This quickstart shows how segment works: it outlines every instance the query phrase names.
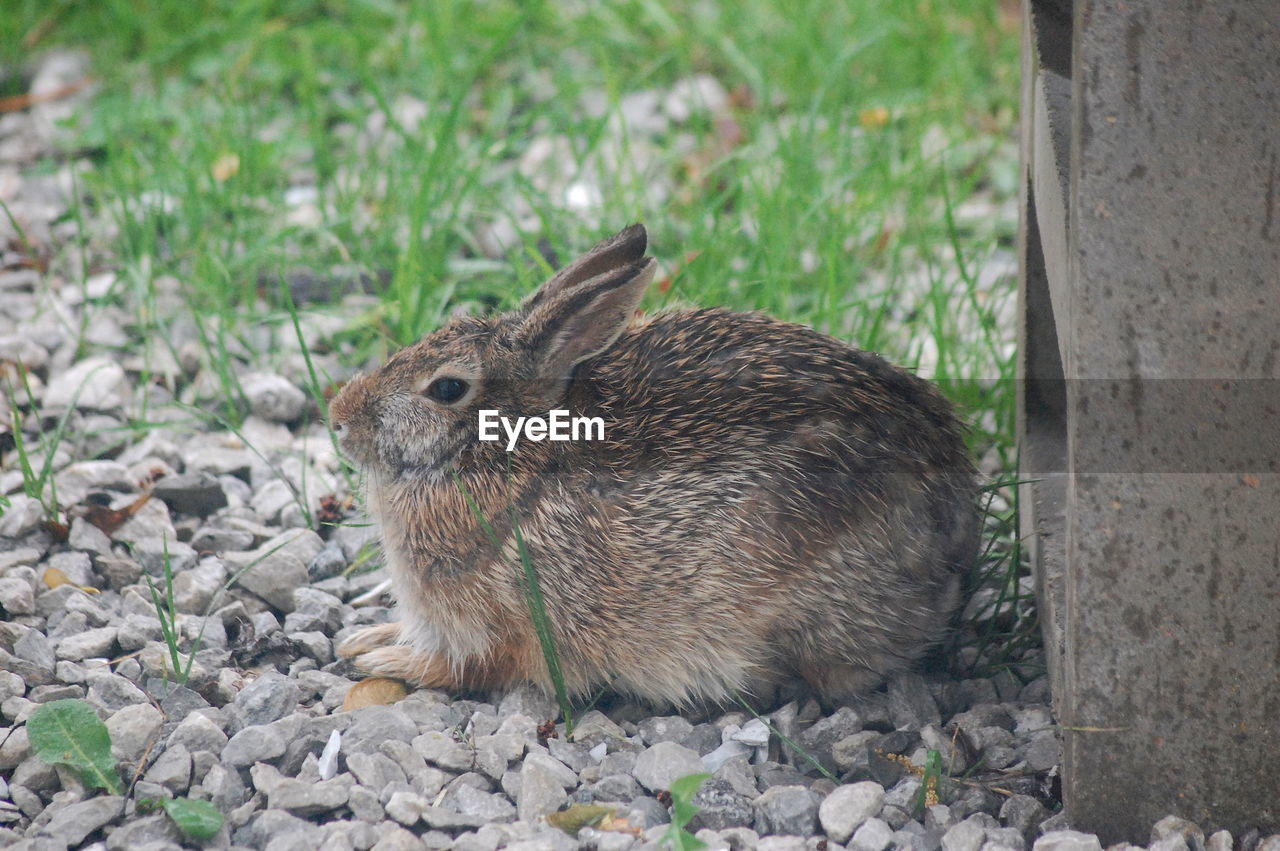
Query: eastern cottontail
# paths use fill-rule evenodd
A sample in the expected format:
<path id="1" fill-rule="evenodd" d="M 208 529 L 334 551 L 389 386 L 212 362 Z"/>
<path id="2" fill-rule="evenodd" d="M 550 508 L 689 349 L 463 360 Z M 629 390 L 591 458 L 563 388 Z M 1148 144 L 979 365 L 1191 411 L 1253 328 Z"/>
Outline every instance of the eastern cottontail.
<path id="1" fill-rule="evenodd" d="M 634 225 L 600 244 L 545 283 L 514 312 L 490 318 L 460 318 L 395 355 L 383 368 L 349 382 L 331 404 L 331 420 L 346 452 L 368 472 L 370 508 L 379 523 L 401 621 L 359 630 L 340 649 L 369 673 L 447 689 L 500 688 L 526 680 L 549 687 L 551 681 L 531 620 L 515 532 L 517 525 L 537 573 L 568 688 L 581 695 L 602 686 L 657 702 L 719 701 L 803 679 L 829 704 L 847 700 L 915 661 L 944 634 L 979 539 L 974 473 L 953 408 L 931 384 L 881 359 L 802 326 L 716 309 L 670 312 L 632 321 L 654 269 L 643 226 Z M 479 410 L 496 409 L 511 420 L 559 409 L 604 420 L 604 441 L 523 441 L 508 455 L 505 441 L 478 441 Z"/>

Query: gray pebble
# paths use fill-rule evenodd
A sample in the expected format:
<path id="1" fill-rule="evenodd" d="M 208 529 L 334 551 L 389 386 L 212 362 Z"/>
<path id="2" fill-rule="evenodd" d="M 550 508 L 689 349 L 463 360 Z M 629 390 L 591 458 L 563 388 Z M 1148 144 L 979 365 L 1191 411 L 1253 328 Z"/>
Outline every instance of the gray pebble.
<path id="1" fill-rule="evenodd" d="M 941 843 L 943 851 L 979 851 L 986 838 L 986 828 L 981 821 L 974 817 L 959 822 L 946 830 L 942 837 Z"/>
<path id="2" fill-rule="evenodd" d="M 238 722 L 235 728 L 239 729 L 267 724 L 293 712 L 301 699 L 301 691 L 293 680 L 274 671 L 267 671 L 240 691 L 234 700 L 233 709 Z"/>
<path id="3" fill-rule="evenodd" d="M 688 720 L 678 716 L 648 717 L 637 724 L 638 733 L 646 745 L 650 746 L 663 742 L 674 742 L 678 743 L 692 732 L 693 726 Z"/>
<path id="4" fill-rule="evenodd" d="M 259 761 L 270 761 L 278 758 L 285 753 L 286 742 L 277 732 L 266 726 L 250 726 L 242 729 L 231 736 L 222 752 L 222 759 L 229 765 L 236 767 L 247 767 Z"/>
<path id="5" fill-rule="evenodd" d="M 676 743 L 668 741 L 654 745 L 637 756 L 634 776 L 644 787 L 652 791 L 667 790 L 676 779 L 705 771 L 700 757 L 696 752 Z"/>
<path id="6" fill-rule="evenodd" d="M 35 610 L 35 597 L 30 583 L 24 579 L 13 577 L 0 578 L 0 607 L 10 616 L 32 614 Z M 11 503 L 4 516 L 0 518 L 0 534 L 6 531 L 2 525 L 20 509 Z M 34 528 L 40 519 L 38 515 L 30 528 Z M 20 530 L 19 534 L 25 534 L 26 530 Z M 18 497 L 13 497 L 15 503 Z"/>
<path id="7" fill-rule="evenodd" d="M 1185 845 L 1193 851 L 1205 851 L 1205 837 L 1201 828 L 1193 822 L 1176 816 L 1170 815 L 1161 819 L 1153 826 L 1149 840 L 1153 844 L 1159 841 L 1179 838 L 1183 840 Z"/>
<path id="8" fill-rule="evenodd" d="M 274 809 L 278 808 L 299 816 L 309 816 L 329 812 L 347 804 L 351 781 L 349 775 L 340 775 L 330 780 L 318 781 L 300 780 L 286 777 L 278 780 L 268 793 L 268 805 Z"/>
<path id="9" fill-rule="evenodd" d="M 245 376 L 241 381 L 241 386 L 253 414 L 270 422 L 289 423 L 299 419 L 306 403 L 306 397 L 303 391 L 281 376 L 268 373 L 255 373 Z"/>
<path id="10" fill-rule="evenodd" d="M 849 851 L 883 851 L 892 843 L 893 831 L 887 822 L 879 818 L 870 818 L 857 828 L 848 844 Z"/>
<path id="11" fill-rule="evenodd" d="M 711 778 L 703 782 L 693 799 L 693 804 L 699 809 L 688 827 L 693 833 L 705 827 L 715 830 L 733 827 L 752 827 L 755 819 L 755 813 L 751 798 L 738 793 L 728 781 Z"/>
<path id="12" fill-rule="evenodd" d="M 1072 830 L 1054 830 L 1044 834 L 1035 841 L 1032 851 L 1101 851 L 1101 845 L 1097 836 L 1090 834 Z"/>
<path id="13" fill-rule="evenodd" d="M 562 783 L 552 773 L 527 757 L 521 769 L 517 806 L 518 818 L 522 821 L 532 821 L 557 810 L 568 801 L 568 796 Z"/>
<path id="14" fill-rule="evenodd" d="M 513 821 L 516 816 L 516 807 L 503 795 L 486 792 L 468 785 L 460 785 L 449 791 L 441 801 L 441 806 L 454 810 L 462 815 L 475 817 L 483 823 L 495 823 Z"/>
<path id="15" fill-rule="evenodd" d="M 152 492 L 154 496 L 164 501 L 174 513 L 191 515 L 206 516 L 228 505 L 227 496 L 217 476 L 207 472 L 196 472 L 187 474 L 166 476 L 158 480 L 153 487 Z"/>
<path id="16" fill-rule="evenodd" d="M 113 626 L 87 630 L 64 638 L 57 645 L 56 654 L 59 659 L 78 661 L 88 658 L 104 658 L 110 656 L 115 645 L 118 629 Z"/>
<path id="17" fill-rule="evenodd" d="M 150 703 L 125 706 L 115 712 L 105 723 L 111 737 L 112 751 L 119 761 L 131 764 L 140 759 L 148 746 L 157 739 L 164 722 L 163 714 Z"/>
<path id="18" fill-rule="evenodd" d="M 125 798 L 118 796 L 108 796 L 104 795 L 64 806 L 57 809 L 48 823 L 39 832 L 45 834 L 71 846 L 79 845 L 90 835 L 115 819 L 123 813 Z"/>
<path id="19" fill-rule="evenodd" d="M 804 786 L 776 786 L 767 790 L 754 801 L 755 815 L 755 830 L 762 835 L 769 834 L 808 836 L 814 833 L 817 825 L 818 805 L 813 794 Z"/>
<path id="20" fill-rule="evenodd" d="M 825 798 L 819 808 L 818 815 L 823 830 L 830 839 L 839 843 L 845 843 L 863 823 L 879 814 L 885 802 L 885 789 L 875 782 L 865 781 L 839 787 Z"/>
<path id="21" fill-rule="evenodd" d="M 190 787 L 192 772 L 192 761 L 190 752 L 183 744 L 170 742 L 163 752 L 143 776 L 146 781 L 162 786 L 175 795 L 183 795 Z"/>

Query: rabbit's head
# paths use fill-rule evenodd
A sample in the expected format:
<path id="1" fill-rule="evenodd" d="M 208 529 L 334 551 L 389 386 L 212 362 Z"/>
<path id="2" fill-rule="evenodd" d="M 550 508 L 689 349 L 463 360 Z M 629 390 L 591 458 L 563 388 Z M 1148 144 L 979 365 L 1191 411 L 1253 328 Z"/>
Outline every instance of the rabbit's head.
<path id="1" fill-rule="evenodd" d="M 489 318 L 460 317 L 395 355 L 384 367 L 348 382 L 330 404 L 330 420 L 345 452 L 356 462 L 380 477 L 436 477 L 444 474 L 461 455 L 478 445 L 478 411 L 492 408 L 509 417 L 543 414 L 563 400 L 575 367 L 609 348 L 628 325 L 654 273 L 654 260 L 644 257 L 647 236 L 642 225 L 634 225 L 598 245 L 551 278 L 512 313 Z"/>

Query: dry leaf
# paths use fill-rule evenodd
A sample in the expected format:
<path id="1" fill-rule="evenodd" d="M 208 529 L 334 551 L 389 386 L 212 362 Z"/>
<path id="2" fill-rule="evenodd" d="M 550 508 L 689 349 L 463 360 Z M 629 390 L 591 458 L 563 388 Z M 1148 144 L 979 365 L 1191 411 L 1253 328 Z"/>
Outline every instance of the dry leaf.
<path id="1" fill-rule="evenodd" d="M 211 170 L 213 178 L 220 183 L 226 181 L 238 173 L 240 165 L 240 160 L 237 154 L 230 152 L 225 152 L 218 157 L 213 164 Z"/>
<path id="2" fill-rule="evenodd" d="M 858 114 L 859 123 L 866 129 L 872 130 L 881 128 L 887 124 L 890 116 L 887 108 L 880 106 L 860 110 Z"/>
<path id="3" fill-rule="evenodd" d="M 47 587 L 51 589 L 56 588 L 62 585 L 72 584 L 70 579 L 65 572 L 58 568 L 54 567 L 48 567 L 43 574 L 43 580 Z"/>
<path id="4" fill-rule="evenodd" d="M 115 532 L 139 511 L 151 497 L 151 492 L 145 492 L 128 505 L 120 509 L 114 509 L 100 505 L 90 505 L 86 507 L 83 515 L 86 521 L 99 528 L 104 534 L 111 536 Z"/>
<path id="5" fill-rule="evenodd" d="M 572 837 L 577 837 L 579 831 L 584 827 L 594 827 L 600 825 L 607 818 L 612 820 L 616 812 L 615 808 L 597 804 L 575 804 L 562 811 L 551 813 L 546 816 L 547 822 Z"/>
<path id="6" fill-rule="evenodd" d="M 356 683 L 347 693 L 342 707 L 342 711 L 349 711 L 369 706 L 380 705 L 390 705 L 404 698 L 408 693 L 408 689 L 402 681 L 387 678 L 375 677 Z"/>

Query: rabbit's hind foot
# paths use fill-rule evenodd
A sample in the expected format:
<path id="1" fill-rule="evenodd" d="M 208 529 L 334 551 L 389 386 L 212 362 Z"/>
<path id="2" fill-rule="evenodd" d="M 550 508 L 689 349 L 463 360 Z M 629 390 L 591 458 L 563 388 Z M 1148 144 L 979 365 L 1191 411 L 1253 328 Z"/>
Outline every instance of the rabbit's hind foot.
<path id="1" fill-rule="evenodd" d="M 337 654 L 342 657 L 347 658 L 362 656 L 378 648 L 393 647 L 399 641 L 401 630 L 400 622 L 390 622 L 361 629 L 353 633 L 343 640 L 337 649 Z"/>

